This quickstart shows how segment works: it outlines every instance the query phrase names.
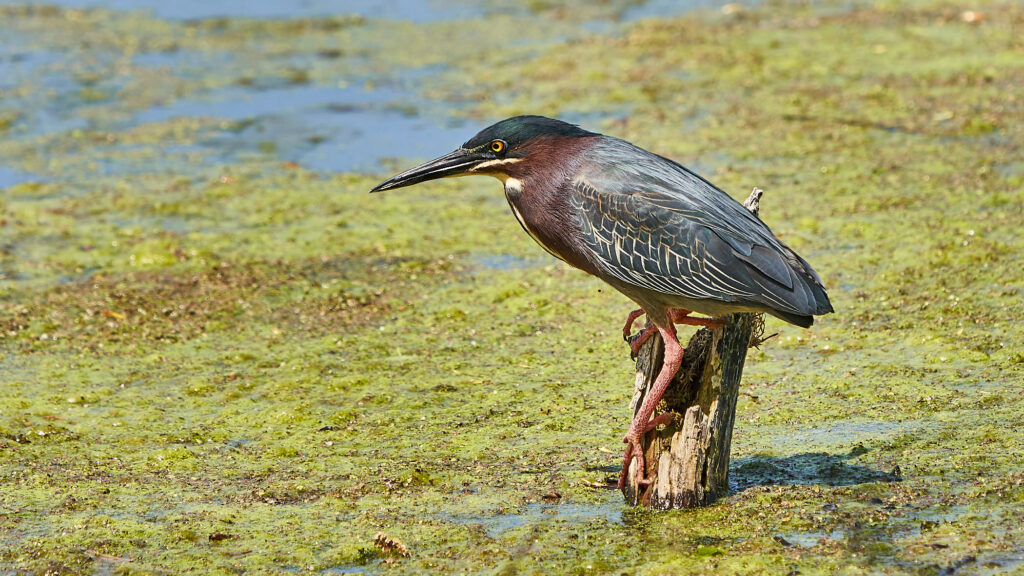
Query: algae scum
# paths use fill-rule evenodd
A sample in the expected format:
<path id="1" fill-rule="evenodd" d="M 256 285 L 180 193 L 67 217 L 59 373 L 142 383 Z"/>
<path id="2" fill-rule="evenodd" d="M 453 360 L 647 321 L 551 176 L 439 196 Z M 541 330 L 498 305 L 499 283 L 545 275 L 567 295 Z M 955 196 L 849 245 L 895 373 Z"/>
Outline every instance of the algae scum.
<path id="1" fill-rule="evenodd" d="M 54 6 L 0 3 L 0 574 L 147 573 L 1001 574 L 1024 571 L 1024 304 L 1024 122 L 1024 5 L 1017 3 L 769 3 L 690 12 L 664 2 L 431 2 L 351 3 L 342 15 L 329 3 L 253 4 L 249 14 L 216 11 L 216 3 L 83 2 Z M 618 471 L 631 391 L 631 364 L 618 330 L 630 303 L 595 280 L 552 261 L 519 230 L 493 180 L 457 179 L 370 197 L 365 191 L 392 170 L 444 152 L 495 119 L 525 112 L 570 118 L 691 165 L 738 198 L 763 187 L 762 218 L 822 273 L 837 311 L 805 331 L 769 319 L 768 332 L 780 333 L 748 357 L 733 444 L 732 495 L 707 509 L 656 514 L 624 508 L 618 494 L 588 487 Z"/>

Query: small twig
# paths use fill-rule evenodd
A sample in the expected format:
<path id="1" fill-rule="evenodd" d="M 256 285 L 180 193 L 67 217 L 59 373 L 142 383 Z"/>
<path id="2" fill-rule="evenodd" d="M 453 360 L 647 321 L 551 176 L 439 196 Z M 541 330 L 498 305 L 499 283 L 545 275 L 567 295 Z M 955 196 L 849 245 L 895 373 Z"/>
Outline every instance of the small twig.
<path id="1" fill-rule="evenodd" d="M 758 334 L 752 335 L 751 340 L 749 347 L 757 348 L 761 347 L 759 346 L 766 341 L 779 335 L 779 333 L 777 332 L 770 335 L 762 337 Z"/>

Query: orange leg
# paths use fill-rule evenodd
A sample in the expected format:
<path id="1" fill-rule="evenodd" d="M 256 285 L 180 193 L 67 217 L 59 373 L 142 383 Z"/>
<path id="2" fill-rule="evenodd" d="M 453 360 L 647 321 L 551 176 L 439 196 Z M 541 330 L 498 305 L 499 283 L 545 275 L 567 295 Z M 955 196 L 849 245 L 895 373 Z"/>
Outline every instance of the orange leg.
<path id="1" fill-rule="evenodd" d="M 708 318 L 696 318 L 688 316 L 693 311 L 682 309 L 668 309 L 670 321 L 676 324 L 681 324 L 706 327 L 710 329 L 717 329 L 724 327 L 724 322 L 720 320 Z"/>
<path id="2" fill-rule="evenodd" d="M 691 310 L 679 309 L 668 309 L 670 323 L 667 328 L 650 324 L 630 342 L 630 334 L 632 325 L 637 318 L 645 313 L 639 309 L 630 313 L 624 328 L 624 337 L 630 344 L 634 357 L 639 353 L 640 348 L 657 330 L 661 335 L 665 345 L 663 365 L 649 393 L 645 398 L 623 441 L 627 446 L 624 456 L 618 486 L 621 490 L 625 485 L 632 462 L 637 459 L 638 485 L 645 486 L 651 482 L 646 476 L 646 464 L 641 445 L 642 436 L 659 425 L 671 421 L 672 414 L 663 414 L 651 420 L 651 417 L 659 401 L 681 365 L 684 351 L 677 338 L 674 324 L 700 326 L 712 329 L 718 329 L 724 327 L 724 322 L 716 319 L 690 317 Z"/>
<path id="3" fill-rule="evenodd" d="M 655 332 L 656 328 L 653 324 L 649 325 L 636 335 L 631 334 L 632 326 L 637 318 L 645 314 L 643 309 L 635 309 L 628 316 L 623 331 L 624 340 L 630 344 L 633 359 L 637 357 L 642 346 Z M 723 324 L 720 320 L 704 318 L 695 318 L 688 315 L 693 312 L 683 309 L 676 308 L 668 310 L 670 321 L 674 324 L 681 324 L 706 327 L 710 329 L 722 328 Z"/>
<path id="4" fill-rule="evenodd" d="M 670 323 L 667 328 L 659 326 L 657 328 L 665 344 L 665 349 L 663 365 L 649 393 L 645 398 L 630 427 L 623 441 L 627 446 L 623 460 L 623 465 L 618 484 L 619 490 L 625 486 L 630 466 L 635 459 L 637 462 L 638 484 L 642 486 L 649 484 L 651 480 L 646 477 L 646 464 L 641 445 L 642 435 L 661 422 L 657 419 L 652 423 L 651 417 L 665 390 L 679 369 L 683 356 L 683 349 L 678 341 L 674 326 Z"/>

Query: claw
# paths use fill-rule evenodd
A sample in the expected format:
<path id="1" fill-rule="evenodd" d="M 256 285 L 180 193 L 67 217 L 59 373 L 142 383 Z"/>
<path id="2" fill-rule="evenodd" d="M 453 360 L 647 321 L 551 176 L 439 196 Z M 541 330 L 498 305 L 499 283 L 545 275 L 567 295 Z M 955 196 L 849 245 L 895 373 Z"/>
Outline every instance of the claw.
<path id="1" fill-rule="evenodd" d="M 644 329 L 635 334 L 631 333 L 633 324 L 637 318 L 646 314 L 643 309 L 636 309 L 629 313 L 623 329 L 623 338 L 631 346 L 631 359 L 636 360 L 644 343 L 657 331 L 657 327 L 652 324 L 647 325 Z M 668 310 L 669 318 L 672 323 L 706 327 L 712 330 L 722 328 L 724 324 L 723 320 L 707 318 L 697 318 L 689 316 L 691 311 L 683 309 L 674 308 Z"/>
<path id="2" fill-rule="evenodd" d="M 645 314 L 645 312 L 641 309 L 637 309 L 630 312 L 623 329 L 623 337 L 626 342 L 631 342 L 631 334 L 632 326 L 636 319 Z"/>
<path id="3" fill-rule="evenodd" d="M 632 326 L 637 318 L 646 314 L 643 309 L 636 309 L 628 315 L 623 331 L 623 338 L 631 346 L 631 359 L 635 360 L 639 356 L 639 352 L 644 343 L 651 337 L 657 329 L 652 323 L 636 334 L 631 334 Z"/>

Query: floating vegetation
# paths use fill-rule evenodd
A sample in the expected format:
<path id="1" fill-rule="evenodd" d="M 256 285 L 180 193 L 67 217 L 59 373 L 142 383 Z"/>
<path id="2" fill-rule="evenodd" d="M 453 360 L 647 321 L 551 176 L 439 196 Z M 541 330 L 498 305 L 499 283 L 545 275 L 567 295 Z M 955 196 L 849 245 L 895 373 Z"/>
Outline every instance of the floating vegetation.
<path id="1" fill-rule="evenodd" d="M 667 14 L 661 1 L 474 3 L 450 0 L 437 18 L 355 14 L 184 15 L 46 6 L 0 5 L 0 568 L 11 573 L 203 572 L 685 574 L 692 573 L 911 574 L 1019 571 L 1024 547 L 1024 443 L 1018 427 L 1024 411 L 1022 112 L 1024 5 L 993 1 L 965 7 L 944 1 L 771 3 Z M 733 443 L 732 495 L 706 509 L 659 514 L 622 508 L 617 494 L 594 488 L 619 469 L 633 366 L 618 331 L 629 303 L 594 280 L 545 257 L 515 223 L 495 181 L 458 178 L 403 192 L 365 193 L 387 171 L 448 150 L 490 120 L 526 112 L 566 117 L 681 161 L 741 198 L 756 185 L 772 198 L 761 217 L 823 274 L 837 311 L 805 331 L 768 319 L 770 338 L 748 356 Z M 394 543 L 394 555 L 374 542 L 378 532 Z"/>

